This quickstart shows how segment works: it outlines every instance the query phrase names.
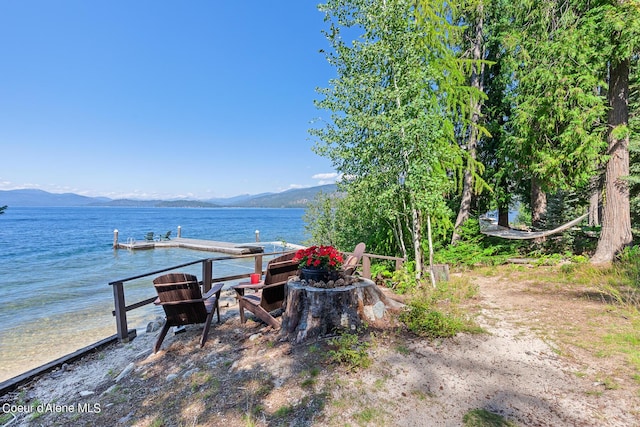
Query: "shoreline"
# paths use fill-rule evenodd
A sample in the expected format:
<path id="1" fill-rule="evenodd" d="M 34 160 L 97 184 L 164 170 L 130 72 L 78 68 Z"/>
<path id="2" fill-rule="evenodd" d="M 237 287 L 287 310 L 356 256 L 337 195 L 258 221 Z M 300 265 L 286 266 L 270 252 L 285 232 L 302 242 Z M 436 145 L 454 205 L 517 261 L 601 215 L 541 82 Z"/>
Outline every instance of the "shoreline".
<path id="1" fill-rule="evenodd" d="M 113 343 L 117 342 L 117 335 L 114 334 L 95 343 L 77 350 L 72 353 L 67 354 L 59 358 L 29 370 L 7 380 L 0 382 L 0 396 L 12 391 L 26 383 L 33 380 L 39 376 L 48 373 L 69 363 L 72 363 L 86 356 L 95 351 L 99 351 Z"/>
<path id="2" fill-rule="evenodd" d="M 3 363 L 0 369 L 0 385 L 4 383 L 86 348 L 93 346 L 116 334 L 115 318 L 109 313 L 90 317 L 91 312 L 87 313 L 67 313 L 54 319 L 40 320 L 3 332 L 3 345 L 0 354 Z M 130 329 L 140 330 L 162 313 L 155 307 L 147 307 L 140 309 L 130 317 Z M 76 328 L 69 328 L 69 325 L 76 325 Z"/>

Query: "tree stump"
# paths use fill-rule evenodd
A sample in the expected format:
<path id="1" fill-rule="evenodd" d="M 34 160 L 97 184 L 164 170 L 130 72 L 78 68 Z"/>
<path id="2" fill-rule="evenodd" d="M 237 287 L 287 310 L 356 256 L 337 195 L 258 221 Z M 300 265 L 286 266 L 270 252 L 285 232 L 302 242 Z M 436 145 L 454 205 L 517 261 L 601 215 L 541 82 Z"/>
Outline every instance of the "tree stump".
<path id="1" fill-rule="evenodd" d="M 332 288 L 322 288 L 310 286 L 301 281 L 291 281 L 287 283 L 281 334 L 289 339 L 293 343 L 299 343 L 309 339 L 343 330 L 354 331 L 365 322 L 374 322 L 383 318 L 388 309 L 399 309 L 402 304 L 387 298 L 372 280 L 362 279 L 357 282 L 347 286 Z"/>

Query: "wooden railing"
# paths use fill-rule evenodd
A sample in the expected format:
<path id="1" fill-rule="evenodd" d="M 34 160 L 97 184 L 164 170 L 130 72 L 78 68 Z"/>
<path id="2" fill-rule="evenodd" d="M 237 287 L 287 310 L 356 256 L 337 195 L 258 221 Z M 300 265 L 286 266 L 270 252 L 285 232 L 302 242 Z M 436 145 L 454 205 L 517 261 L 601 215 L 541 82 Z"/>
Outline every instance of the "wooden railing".
<path id="1" fill-rule="evenodd" d="M 203 292 L 207 292 L 216 283 L 248 278 L 253 273 L 263 274 L 263 257 L 273 257 L 283 254 L 283 252 L 273 252 L 271 253 L 264 253 L 244 255 L 225 256 L 202 259 L 122 279 L 108 283 L 113 288 L 114 302 L 114 308 L 112 312 L 116 320 L 117 335 L 120 342 L 128 342 L 136 336 L 136 330 L 128 330 L 127 312 L 150 304 L 156 300 L 156 296 L 127 305 L 125 301 L 125 287 L 126 283 L 139 279 L 194 265 L 201 264 L 202 272 L 202 279 L 201 283 Z M 221 277 L 213 277 L 213 264 L 218 261 L 254 257 L 254 272 Z M 371 279 L 371 259 L 394 260 L 396 269 L 400 269 L 404 261 L 402 258 L 385 256 L 365 253 L 362 257 L 362 276 Z"/>
<path id="2" fill-rule="evenodd" d="M 362 257 L 362 276 L 366 278 L 371 279 L 371 259 L 377 259 L 395 261 L 395 270 L 400 270 L 405 260 L 404 258 L 395 257 L 387 256 L 365 253 Z"/>

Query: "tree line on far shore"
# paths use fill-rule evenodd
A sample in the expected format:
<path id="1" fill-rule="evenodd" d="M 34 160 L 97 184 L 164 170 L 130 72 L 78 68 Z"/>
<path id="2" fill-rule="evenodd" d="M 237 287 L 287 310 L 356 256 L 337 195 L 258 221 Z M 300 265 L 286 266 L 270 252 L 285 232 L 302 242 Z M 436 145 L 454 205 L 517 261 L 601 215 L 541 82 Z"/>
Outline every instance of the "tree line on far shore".
<path id="1" fill-rule="evenodd" d="M 550 243 L 534 242 L 541 250 L 570 250 L 588 255 L 593 263 L 607 263 L 633 242 L 633 230 L 640 226 L 640 181 L 638 137 L 640 10 L 637 2 L 628 0 L 551 0 L 539 3 L 526 0 L 462 0 L 448 3 L 441 0 L 330 0 L 318 7 L 325 14 L 326 58 L 336 71 L 336 77 L 318 91 L 317 108 L 326 114 L 310 132 L 315 138 L 315 151 L 331 160 L 342 176 L 342 197 L 320 196 L 308 212 L 311 233 L 315 242 L 348 246 L 363 240 L 372 252 L 406 257 L 415 263 L 416 277 L 420 277 L 435 248 L 448 249 L 466 240 L 482 238 L 468 221 L 487 211 L 496 210 L 499 225 L 509 226 L 509 211 L 518 205 L 522 222 L 535 229 L 551 228 L 588 211 L 591 241 L 568 233 Z"/>

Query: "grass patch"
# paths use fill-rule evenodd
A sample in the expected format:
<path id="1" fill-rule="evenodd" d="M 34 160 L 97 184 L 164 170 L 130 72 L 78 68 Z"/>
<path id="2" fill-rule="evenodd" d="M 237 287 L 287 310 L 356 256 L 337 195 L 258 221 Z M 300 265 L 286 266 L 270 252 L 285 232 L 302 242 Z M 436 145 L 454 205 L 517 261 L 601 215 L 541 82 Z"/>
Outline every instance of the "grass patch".
<path id="1" fill-rule="evenodd" d="M 279 418 L 285 418 L 293 414 L 294 412 L 294 407 L 289 405 L 287 405 L 279 408 L 275 411 L 274 416 L 274 417 Z"/>
<path id="2" fill-rule="evenodd" d="M 383 413 L 380 409 L 376 408 L 367 407 L 353 415 L 354 420 L 356 421 L 359 426 L 381 425 L 382 421 L 381 420 Z"/>
<path id="3" fill-rule="evenodd" d="M 436 288 L 425 286 L 414 291 L 405 311 L 399 315 L 400 320 L 405 324 L 410 331 L 417 335 L 430 338 L 443 338 L 455 336 L 458 332 L 481 332 L 478 327 L 461 314 L 459 307 L 463 303 L 477 296 L 479 288 L 466 278 L 462 279 L 455 278 L 452 280 L 438 283 Z"/>
<path id="4" fill-rule="evenodd" d="M 448 316 L 441 312 L 432 308 L 430 304 L 418 301 L 414 301 L 409 304 L 409 309 L 400 315 L 400 320 L 406 324 L 409 330 L 417 335 L 431 338 L 452 337 L 464 329 L 464 322 L 457 318 Z"/>
<path id="5" fill-rule="evenodd" d="M 411 350 L 405 345 L 398 345 L 395 347 L 395 351 L 398 352 L 398 353 L 406 356 L 410 354 L 411 352 Z"/>
<path id="6" fill-rule="evenodd" d="M 334 363 L 340 364 L 351 371 L 355 371 L 361 368 L 367 368 L 371 365 L 372 361 L 368 353 L 370 343 L 361 340 L 357 334 L 351 334 L 345 332 L 339 336 L 330 340 L 329 344 L 332 348 L 328 353 L 329 359 Z"/>
<path id="7" fill-rule="evenodd" d="M 488 411 L 484 409 L 475 409 L 466 413 L 463 418 L 463 427 L 515 427 L 518 425 L 497 414 Z"/>

